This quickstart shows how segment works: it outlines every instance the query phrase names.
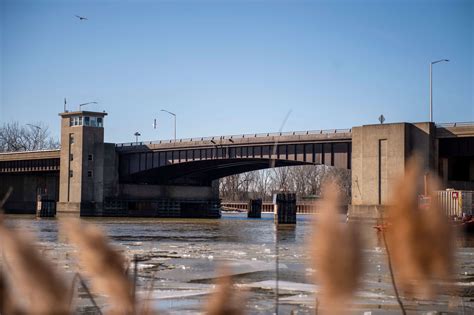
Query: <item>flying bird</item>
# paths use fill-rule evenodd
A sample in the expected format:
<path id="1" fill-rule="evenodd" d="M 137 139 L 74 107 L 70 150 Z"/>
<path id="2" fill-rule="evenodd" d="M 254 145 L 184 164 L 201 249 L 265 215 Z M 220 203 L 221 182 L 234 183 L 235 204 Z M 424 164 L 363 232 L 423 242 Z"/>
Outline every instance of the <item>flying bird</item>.
<path id="1" fill-rule="evenodd" d="M 75 16 L 82 21 L 83 20 L 89 20 L 87 18 L 82 16 L 76 15 Z"/>

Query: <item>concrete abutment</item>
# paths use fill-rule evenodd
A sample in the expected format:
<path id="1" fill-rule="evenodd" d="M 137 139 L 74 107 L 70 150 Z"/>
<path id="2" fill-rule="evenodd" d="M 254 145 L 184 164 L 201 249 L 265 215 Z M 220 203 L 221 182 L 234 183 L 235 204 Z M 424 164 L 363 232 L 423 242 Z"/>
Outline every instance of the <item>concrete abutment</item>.
<path id="1" fill-rule="evenodd" d="M 367 125 L 352 128 L 352 201 L 348 213 L 349 217 L 364 218 L 379 218 L 395 196 L 392 195 L 396 180 L 404 174 L 408 160 L 416 154 L 420 160 L 425 171 L 436 171 L 438 153 L 437 148 L 436 129 L 434 123 L 402 123 Z"/>

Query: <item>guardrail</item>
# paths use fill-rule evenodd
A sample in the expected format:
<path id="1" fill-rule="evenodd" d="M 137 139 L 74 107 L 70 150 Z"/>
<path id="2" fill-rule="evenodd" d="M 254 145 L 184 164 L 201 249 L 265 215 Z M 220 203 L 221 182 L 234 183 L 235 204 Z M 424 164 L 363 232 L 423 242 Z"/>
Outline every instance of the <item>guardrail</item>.
<path id="1" fill-rule="evenodd" d="M 474 122 L 456 122 L 452 123 L 444 123 L 436 124 L 436 127 L 446 128 L 453 127 L 459 127 L 470 126 L 474 126 Z"/>
<path id="2" fill-rule="evenodd" d="M 311 214 L 318 213 L 320 209 L 319 203 L 296 203 L 296 214 Z M 248 212 L 248 203 L 244 202 L 228 202 L 222 201 L 221 206 L 224 211 L 231 211 Z M 261 213 L 274 213 L 274 204 L 269 202 L 262 202 Z M 347 212 L 347 205 L 340 205 L 340 208 Z"/>
<path id="3" fill-rule="evenodd" d="M 326 130 L 296 131 L 292 132 L 280 132 L 266 133 L 244 134 L 237 135 L 215 136 L 203 137 L 189 138 L 164 140 L 148 141 L 137 142 L 121 143 L 117 143 L 115 147 L 125 147 L 132 146 L 149 145 L 156 144 L 175 143 L 190 142 L 215 141 L 228 140 L 231 142 L 235 139 L 242 139 L 261 138 L 268 137 L 291 136 L 297 136 L 325 134 L 334 134 L 351 133 L 353 129 L 328 129 Z"/>
<path id="4" fill-rule="evenodd" d="M 37 153 L 56 152 L 60 151 L 60 149 L 42 149 L 40 150 L 21 151 L 12 151 L 0 152 L 0 155 L 15 154 L 20 154 Z"/>

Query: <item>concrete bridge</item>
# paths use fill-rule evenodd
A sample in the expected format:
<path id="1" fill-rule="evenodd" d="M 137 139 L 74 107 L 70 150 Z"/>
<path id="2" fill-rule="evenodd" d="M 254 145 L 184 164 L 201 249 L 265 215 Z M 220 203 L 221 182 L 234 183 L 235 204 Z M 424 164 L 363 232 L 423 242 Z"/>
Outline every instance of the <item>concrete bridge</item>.
<path id="1" fill-rule="evenodd" d="M 421 156 L 426 170 L 433 170 L 441 176 L 446 187 L 474 189 L 474 123 L 457 123 L 441 125 L 430 123 L 403 123 L 367 125 L 344 130 L 331 130 L 241 135 L 118 144 L 104 143 L 104 118 L 107 113 L 82 111 L 61 113 L 61 150 L 11 153 L 0 153 L 0 195 L 11 185 L 15 192 L 5 207 L 11 212 L 33 212 L 38 195 L 49 200 L 57 200 L 58 214 L 68 213 L 82 215 L 181 216 L 219 217 L 218 179 L 230 175 L 264 168 L 310 164 L 322 164 L 330 166 L 352 169 L 352 203 L 350 209 L 352 215 L 366 216 L 375 214 L 375 209 L 388 204 L 390 188 L 395 178 L 404 171 L 406 161 L 415 151 Z"/>

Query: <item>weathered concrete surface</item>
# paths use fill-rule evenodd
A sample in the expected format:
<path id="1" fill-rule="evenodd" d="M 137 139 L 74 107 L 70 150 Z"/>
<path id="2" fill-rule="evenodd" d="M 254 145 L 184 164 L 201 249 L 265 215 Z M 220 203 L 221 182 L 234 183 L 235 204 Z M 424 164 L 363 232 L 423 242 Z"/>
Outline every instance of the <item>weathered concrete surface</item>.
<path id="1" fill-rule="evenodd" d="M 435 135 L 436 130 L 433 123 L 395 123 L 390 124 L 367 125 L 352 128 L 352 203 L 349 209 L 349 216 L 356 217 L 376 218 L 380 216 L 380 212 L 383 207 L 389 205 L 394 196 L 392 196 L 395 181 L 404 174 L 406 164 L 409 158 L 416 154 L 420 159 L 425 172 L 436 169 L 437 161 L 437 147 Z"/>
<path id="2" fill-rule="evenodd" d="M 71 127 L 70 122 L 71 117 L 98 117 L 102 118 L 108 114 L 95 112 L 82 111 L 80 112 L 73 112 L 61 113 L 61 135 L 60 174 L 60 192 L 57 212 L 77 212 L 78 215 L 88 213 L 101 206 L 103 201 L 104 191 L 104 151 L 106 147 L 104 144 L 104 131 L 103 127 L 97 126 L 75 125 Z"/>

